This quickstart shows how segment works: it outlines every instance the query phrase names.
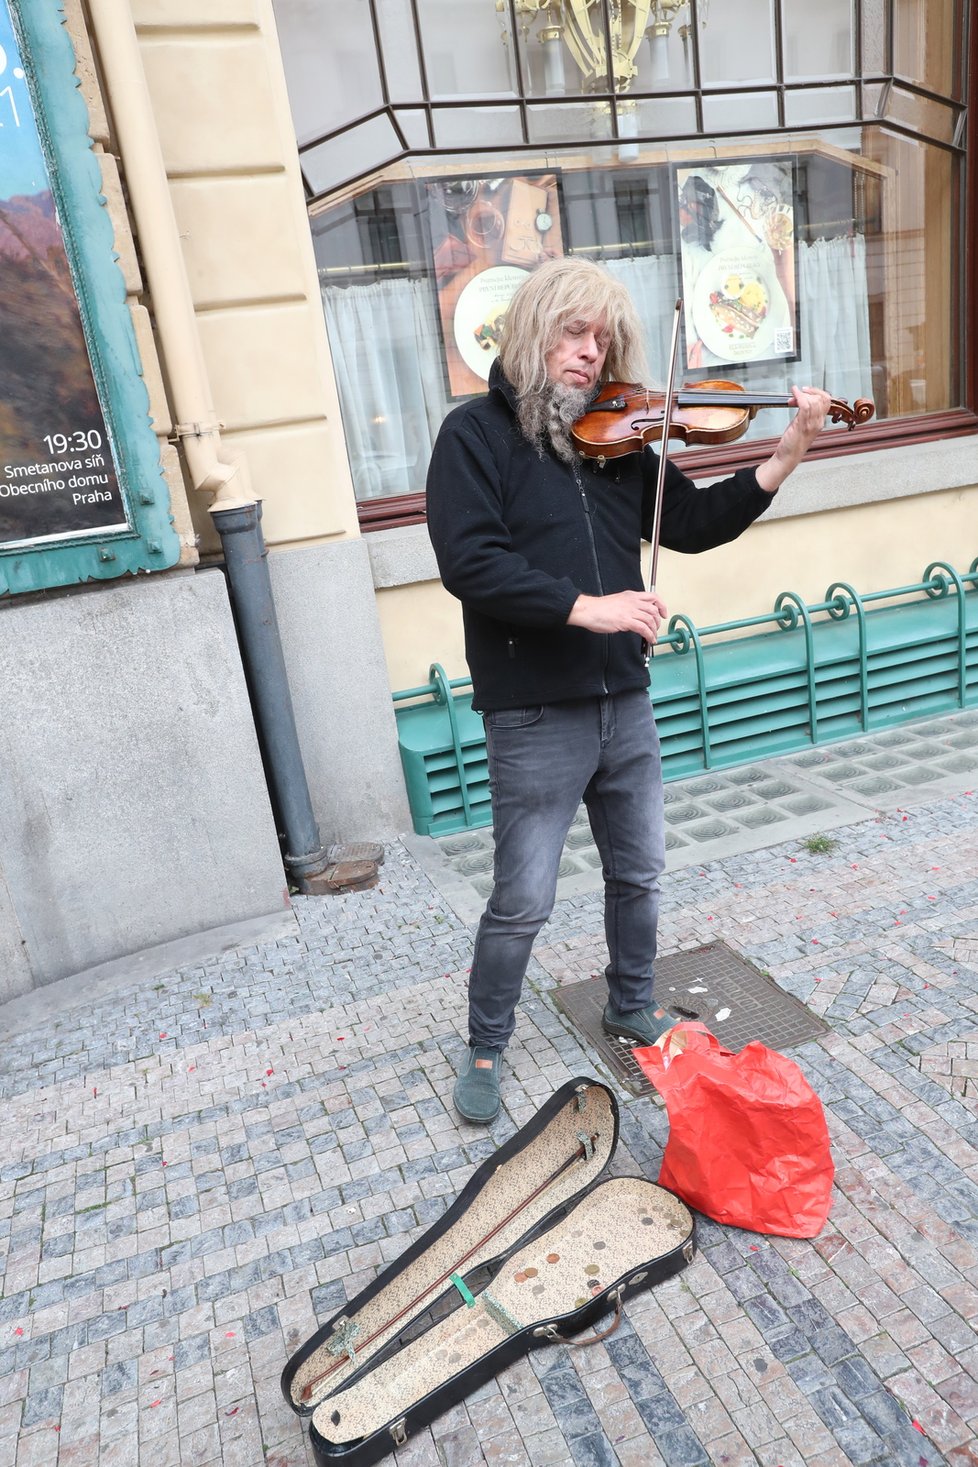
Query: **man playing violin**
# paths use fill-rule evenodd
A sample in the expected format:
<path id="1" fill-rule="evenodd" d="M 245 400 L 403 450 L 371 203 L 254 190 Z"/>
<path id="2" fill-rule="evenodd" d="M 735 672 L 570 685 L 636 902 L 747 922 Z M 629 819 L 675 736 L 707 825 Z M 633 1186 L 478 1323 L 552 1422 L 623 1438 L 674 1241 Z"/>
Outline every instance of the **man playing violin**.
<path id="1" fill-rule="evenodd" d="M 643 590 L 640 543 L 652 533 L 658 460 L 652 447 L 604 462 L 579 457 L 569 433 L 605 381 L 644 381 L 639 321 L 625 287 L 587 259 L 562 258 L 544 263 L 522 284 L 509 306 L 499 359 L 493 364 L 487 396 L 462 403 L 445 418 L 434 448 L 427 483 L 429 529 L 443 583 L 461 602 L 474 705 L 484 716 L 493 816 L 495 885 L 478 927 L 469 982 L 469 1051 L 454 1088 L 455 1106 L 465 1120 L 487 1124 L 499 1109 L 499 1074 L 535 936 L 551 913 L 564 840 L 583 800 L 603 869 L 608 997 L 602 1024 L 609 1034 L 651 1045 L 676 1021 L 652 996 L 664 835 L 662 774 L 644 647 L 653 644 L 667 610 L 657 592 Z M 693 554 L 736 539 L 762 512 L 822 428 L 831 399 L 817 388 L 792 391 L 797 411 L 768 460 L 700 489 L 671 462 L 665 475 L 660 525 L 661 545 Z"/>

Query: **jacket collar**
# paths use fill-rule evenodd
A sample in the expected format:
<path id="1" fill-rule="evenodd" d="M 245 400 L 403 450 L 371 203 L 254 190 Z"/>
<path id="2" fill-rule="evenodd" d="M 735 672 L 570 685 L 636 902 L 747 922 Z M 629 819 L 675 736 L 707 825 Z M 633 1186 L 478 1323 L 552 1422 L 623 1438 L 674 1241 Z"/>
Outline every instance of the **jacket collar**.
<path id="1" fill-rule="evenodd" d="M 515 389 L 504 374 L 497 357 L 491 364 L 488 382 L 490 391 L 496 391 L 500 392 L 508 404 L 513 413 L 516 414 L 518 407 L 518 397 Z"/>

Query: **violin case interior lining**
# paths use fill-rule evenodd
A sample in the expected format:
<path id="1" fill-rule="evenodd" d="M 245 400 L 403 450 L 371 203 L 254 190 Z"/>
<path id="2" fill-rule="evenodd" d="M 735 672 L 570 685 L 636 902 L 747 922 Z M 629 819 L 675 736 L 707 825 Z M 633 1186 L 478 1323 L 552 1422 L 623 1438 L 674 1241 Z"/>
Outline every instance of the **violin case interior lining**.
<path id="1" fill-rule="evenodd" d="M 282 1389 L 293 1410 L 311 1417 L 310 1437 L 318 1463 L 344 1462 L 360 1467 L 377 1461 L 520 1354 L 557 1334 L 574 1334 L 632 1294 L 680 1271 L 693 1257 L 693 1218 L 674 1195 L 639 1176 L 601 1179 L 618 1143 L 618 1108 L 612 1092 L 595 1080 L 580 1079 L 563 1086 L 499 1151 L 483 1163 L 445 1214 L 292 1357 L 283 1373 Z"/>

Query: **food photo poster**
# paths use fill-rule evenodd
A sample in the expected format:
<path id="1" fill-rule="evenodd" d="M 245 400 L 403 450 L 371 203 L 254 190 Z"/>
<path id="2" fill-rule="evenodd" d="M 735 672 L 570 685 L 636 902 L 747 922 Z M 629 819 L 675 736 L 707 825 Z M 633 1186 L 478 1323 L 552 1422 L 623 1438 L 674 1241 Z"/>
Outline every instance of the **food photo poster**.
<path id="1" fill-rule="evenodd" d="M 530 272 L 546 259 L 563 255 L 558 173 L 548 173 L 430 180 L 426 186 L 432 252 L 448 388 L 451 397 L 467 396 L 485 391 L 491 365 L 497 355 L 504 316 L 514 292 Z"/>
<path id="2" fill-rule="evenodd" d="M 681 166 L 674 171 L 678 215 L 686 361 L 688 368 L 794 359 L 800 354 L 795 259 L 795 165 L 791 157 Z"/>

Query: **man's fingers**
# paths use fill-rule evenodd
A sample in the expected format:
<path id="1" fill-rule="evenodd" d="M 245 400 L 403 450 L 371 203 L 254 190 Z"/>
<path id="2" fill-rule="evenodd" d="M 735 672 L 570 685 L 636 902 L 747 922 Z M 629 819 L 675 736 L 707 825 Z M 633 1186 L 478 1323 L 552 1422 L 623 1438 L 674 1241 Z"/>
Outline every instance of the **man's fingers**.
<path id="1" fill-rule="evenodd" d="M 639 593 L 641 597 L 641 603 L 637 611 L 638 624 L 632 628 L 641 632 L 647 639 L 656 637 L 665 609 L 659 598 L 653 593 Z"/>
<path id="2" fill-rule="evenodd" d="M 570 622 L 596 632 L 637 632 L 648 640 L 656 635 L 665 612 L 665 605 L 655 593 L 625 591 L 595 598 L 581 597 L 572 610 Z"/>

